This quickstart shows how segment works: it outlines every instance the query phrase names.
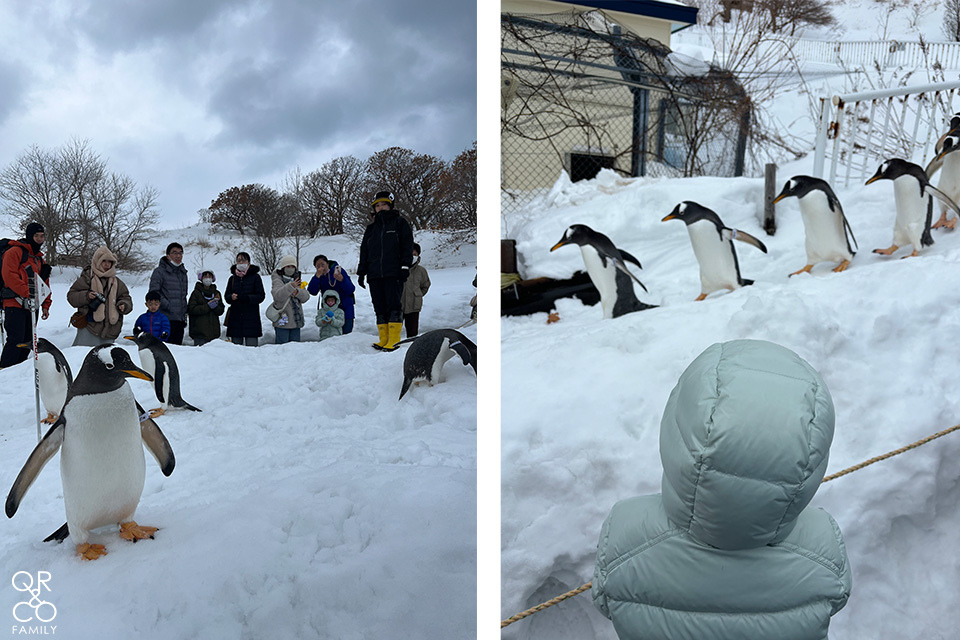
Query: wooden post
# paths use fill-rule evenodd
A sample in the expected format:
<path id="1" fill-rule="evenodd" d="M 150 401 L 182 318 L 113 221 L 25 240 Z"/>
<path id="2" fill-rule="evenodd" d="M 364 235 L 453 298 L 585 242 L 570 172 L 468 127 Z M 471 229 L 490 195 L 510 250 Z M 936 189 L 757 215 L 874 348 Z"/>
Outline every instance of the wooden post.
<path id="1" fill-rule="evenodd" d="M 765 164 L 765 175 L 764 192 L 765 196 L 764 203 L 763 227 L 768 235 L 774 235 L 776 231 L 775 210 L 775 206 L 773 202 L 776 196 L 776 165 L 772 163 Z"/>

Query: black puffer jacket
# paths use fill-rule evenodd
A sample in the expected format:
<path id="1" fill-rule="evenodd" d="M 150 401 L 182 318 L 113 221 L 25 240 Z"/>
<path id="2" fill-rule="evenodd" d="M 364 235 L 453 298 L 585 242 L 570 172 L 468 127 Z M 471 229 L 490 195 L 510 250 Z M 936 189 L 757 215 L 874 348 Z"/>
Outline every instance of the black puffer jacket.
<path id="1" fill-rule="evenodd" d="M 166 315 L 169 320 L 173 321 L 186 322 L 187 318 L 187 297 L 188 293 L 187 272 L 183 264 L 175 265 L 165 256 L 160 259 L 158 266 L 152 272 L 149 286 L 151 290 L 160 292 L 161 298 L 160 311 Z"/>
<path id="2" fill-rule="evenodd" d="M 366 228 L 360 250 L 360 259 L 357 274 L 369 278 L 399 278 L 404 270 L 409 268 L 413 261 L 413 236 L 410 224 L 393 209 L 377 213 L 372 223 Z"/>
<path id="3" fill-rule="evenodd" d="M 266 298 L 259 267 L 251 264 L 243 278 L 236 276 L 236 264 L 230 267 L 231 276 L 226 286 L 223 298 L 230 306 L 228 318 L 226 322 L 228 337 L 262 337 L 261 316 L 259 306 Z M 232 300 L 234 292 L 238 296 L 236 300 Z"/>

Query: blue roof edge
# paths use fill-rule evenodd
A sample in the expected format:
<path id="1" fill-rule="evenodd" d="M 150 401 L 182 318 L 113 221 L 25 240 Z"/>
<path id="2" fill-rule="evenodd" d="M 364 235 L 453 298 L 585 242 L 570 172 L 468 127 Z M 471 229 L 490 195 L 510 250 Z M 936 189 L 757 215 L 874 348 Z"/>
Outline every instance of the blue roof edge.
<path id="1" fill-rule="evenodd" d="M 652 0 L 555 0 L 565 4 L 574 4 L 609 11 L 616 11 L 690 24 L 695 24 L 698 8 L 663 3 Z"/>

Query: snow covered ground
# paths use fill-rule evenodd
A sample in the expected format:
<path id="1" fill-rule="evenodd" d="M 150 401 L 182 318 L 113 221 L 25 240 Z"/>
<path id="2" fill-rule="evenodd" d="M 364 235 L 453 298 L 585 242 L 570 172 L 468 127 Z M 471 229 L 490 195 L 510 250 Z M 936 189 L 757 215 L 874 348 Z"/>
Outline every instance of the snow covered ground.
<path id="1" fill-rule="evenodd" d="M 824 263 L 808 274 L 787 278 L 806 263 L 803 229 L 796 198 L 777 204 L 777 235 L 766 236 L 758 223 L 763 201 L 762 179 L 623 179 L 606 170 L 594 181 L 571 184 L 561 179 L 547 198 L 505 221 L 518 244 L 524 277 L 566 277 L 584 266 L 576 246 L 549 251 L 570 224 L 584 222 L 639 258 L 644 268 L 635 271 L 651 293 L 635 288 L 640 299 L 661 307 L 604 321 L 600 309 L 572 300 L 559 301 L 560 322 L 547 325 L 545 314 L 502 318 L 502 618 L 591 581 L 600 525 L 617 499 L 660 492 L 659 422 L 668 394 L 687 364 L 711 343 L 741 338 L 765 339 L 791 348 L 822 372 L 836 405 L 837 425 L 828 474 L 897 448 L 960 422 L 957 364 L 960 359 L 960 232 L 934 232 L 936 244 L 906 261 L 872 254 L 872 249 L 890 245 L 894 216 L 892 183 L 885 181 L 837 192 L 861 247 L 847 272 L 836 274 Z M 852 598 L 831 624 L 832 638 L 954 639 L 960 620 L 960 448 L 960 432 L 822 486 L 812 504 L 832 513 L 843 530 L 854 575 Z M 726 224 L 762 238 L 770 253 L 737 242 L 742 274 L 756 285 L 693 302 L 700 291 L 698 267 L 682 221 L 659 222 L 682 200 L 694 200 L 717 211 Z M 588 592 L 510 626 L 503 638 L 615 639 L 614 627 L 594 609 Z M 792 175 L 781 172 L 777 189 Z"/>
<path id="2" fill-rule="evenodd" d="M 404 353 L 380 353 L 369 347 L 377 332 L 368 292 L 357 288 L 357 325 L 353 334 L 318 343 L 312 315 L 302 343 L 277 346 L 266 319 L 260 348 L 246 348 L 219 341 L 201 347 L 171 346 L 184 382 L 183 397 L 204 412 L 174 411 L 156 421 L 173 446 L 177 463 L 171 477 L 165 477 L 148 454 L 146 483 L 136 520 L 160 528 L 155 540 L 130 545 L 110 531 L 99 536 L 109 555 L 92 563 L 77 559 L 69 542 L 61 546 L 40 541 L 65 521 L 58 456 L 51 460 L 27 494 L 14 518 L 2 522 L 0 561 L 8 587 L 0 591 L 0 607 L 12 629 L 40 627 L 63 638 L 113 638 L 128 635 L 144 638 L 475 638 L 476 594 L 476 375 L 456 358 L 444 367 L 446 380 L 435 388 L 415 387 L 398 403 Z M 443 247 L 439 234 L 418 234 L 432 283 L 421 316 L 421 331 L 460 325 L 468 319 L 476 261 L 476 244 Z M 7 491 L 36 442 L 32 365 L 28 363 L 0 372 L 0 478 Z M 246 248 L 239 237 L 213 236 L 204 225 L 161 233 L 148 253 L 159 258 L 169 240 L 181 241 L 192 280 L 201 266 L 214 269 L 222 292 L 235 248 Z M 54 271 L 51 319 L 40 323 L 39 334 L 61 347 L 76 374 L 88 348 L 69 346 L 74 336 L 64 295 L 78 270 Z M 58 610 L 53 621 L 18 623 L 10 612 L 26 595 L 8 585 L 16 571 L 49 572 L 51 591 L 40 595 Z M 358 243 L 338 237 L 319 239 L 302 251 L 298 264 L 306 268 L 314 254 L 324 252 L 354 274 Z M 150 272 L 119 274 L 131 289 L 138 316 L 142 309 Z M 145 408 L 158 405 L 149 382 L 128 382 Z M 198 238 L 206 238 L 225 250 L 206 249 L 201 260 Z M 133 342 L 122 341 L 137 363 Z M 476 325 L 462 331 L 476 340 Z"/>

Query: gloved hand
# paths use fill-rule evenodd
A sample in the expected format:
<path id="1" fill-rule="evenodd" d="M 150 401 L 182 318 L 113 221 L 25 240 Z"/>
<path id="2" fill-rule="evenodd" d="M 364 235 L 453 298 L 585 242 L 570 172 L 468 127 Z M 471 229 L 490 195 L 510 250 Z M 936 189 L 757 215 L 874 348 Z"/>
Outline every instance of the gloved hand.
<path id="1" fill-rule="evenodd" d="M 409 275 L 409 269 L 401 269 L 400 281 L 402 282 L 406 281 Z"/>
<path id="2" fill-rule="evenodd" d="M 358 278 L 358 283 L 361 288 L 366 288 L 364 282 L 365 275 L 359 275 Z"/>
<path id="3" fill-rule="evenodd" d="M 218 298 L 214 298 L 208 301 L 208 305 L 211 309 L 215 309 L 217 307 L 219 303 L 219 299 Z"/>

